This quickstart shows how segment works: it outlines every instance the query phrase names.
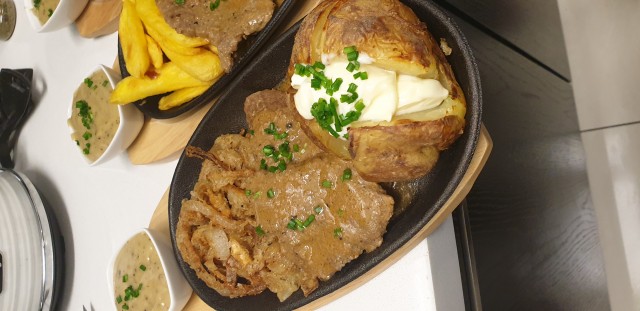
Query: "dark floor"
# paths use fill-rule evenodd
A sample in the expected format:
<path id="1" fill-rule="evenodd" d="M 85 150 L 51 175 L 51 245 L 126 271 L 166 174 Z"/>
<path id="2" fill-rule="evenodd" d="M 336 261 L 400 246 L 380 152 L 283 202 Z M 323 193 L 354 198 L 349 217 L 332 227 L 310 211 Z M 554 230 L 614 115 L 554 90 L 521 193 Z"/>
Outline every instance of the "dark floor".
<path id="1" fill-rule="evenodd" d="M 584 151 L 580 137 L 570 83 L 552 72 L 463 20 L 456 19 L 470 42 L 479 64 L 484 94 L 483 120 L 493 139 L 494 147 L 490 158 L 467 199 L 481 301 L 484 310 L 610 310 L 601 248 L 588 185 Z"/>

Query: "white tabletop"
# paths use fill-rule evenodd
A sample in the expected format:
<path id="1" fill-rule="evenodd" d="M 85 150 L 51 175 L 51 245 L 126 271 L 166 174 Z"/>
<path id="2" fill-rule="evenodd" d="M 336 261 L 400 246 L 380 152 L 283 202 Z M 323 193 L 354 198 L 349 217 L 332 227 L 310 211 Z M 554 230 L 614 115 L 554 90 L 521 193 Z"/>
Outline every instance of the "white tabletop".
<path id="1" fill-rule="evenodd" d="M 95 39 L 81 38 L 73 26 L 49 33 L 35 33 L 28 24 L 22 2 L 18 1 L 16 5 L 18 12 L 16 30 L 7 42 L 0 41 L 0 68 L 34 68 L 35 106 L 21 133 L 15 150 L 16 170 L 26 174 L 53 208 L 61 224 L 66 246 L 66 282 L 62 296 L 61 310 L 82 310 L 82 306 L 92 305 L 95 310 L 112 310 L 113 299 L 108 290 L 106 278 L 108 264 L 115 250 L 132 234 L 141 228 L 146 227 L 159 200 L 170 183 L 177 160 L 177 155 L 162 163 L 140 166 L 131 165 L 125 154 L 96 167 L 88 167 L 70 137 L 66 121 L 74 90 L 99 64 L 113 65 L 117 50 L 117 34 Z M 360 309 L 435 310 L 436 305 L 427 240 L 423 242 L 389 269 L 363 286 L 326 306 L 326 310 Z M 456 252 L 446 254 L 457 261 Z M 453 301 L 461 301 L 462 297 L 456 294 Z M 459 279 L 459 273 L 453 279 Z"/>

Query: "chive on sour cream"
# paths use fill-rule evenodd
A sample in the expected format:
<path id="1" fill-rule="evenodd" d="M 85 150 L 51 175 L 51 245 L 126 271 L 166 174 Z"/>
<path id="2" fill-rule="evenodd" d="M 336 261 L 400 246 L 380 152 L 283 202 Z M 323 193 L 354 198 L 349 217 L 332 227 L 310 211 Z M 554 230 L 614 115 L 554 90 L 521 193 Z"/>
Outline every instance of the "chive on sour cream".
<path id="1" fill-rule="evenodd" d="M 302 117 L 306 119 L 314 119 L 312 106 L 323 99 L 329 102 L 331 97 L 335 99 L 338 114 L 344 116 L 354 109 L 354 104 L 360 101 L 365 106 L 358 115 L 357 121 L 391 121 L 392 117 L 426 110 L 437 107 L 448 97 L 449 93 L 437 79 L 424 79 L 383 69 L 373 65 L 373 59 L 365 53 L 359 53 L 353 48 L 345 48 L 345 54 L 349 55 L 348 50 L 357 57 L 357 61 L 343 56 L 337 57 L 333 55 L 322 55 L 322 63 L 317 70 L 333 81 L 342 80 L 340 87 L 329 95 L 324 87 L 317 88 L 313 84 L 314 74 L 306 75 L 294 74 L 291 78 L 291 86 L 297 90 L 294 99 L 296 108 Z M 348 126 L 334 128 L 339 136 L 345 140 Z M 341 100 L 345 96 L 358 96 L 351 102 Z M 349 70 L 352 63 L 357 64 L 357 70 Z M 365 73 L 364 78 L 358 74 Z M 356 91 L 350 92 L 350 87 Z"/>

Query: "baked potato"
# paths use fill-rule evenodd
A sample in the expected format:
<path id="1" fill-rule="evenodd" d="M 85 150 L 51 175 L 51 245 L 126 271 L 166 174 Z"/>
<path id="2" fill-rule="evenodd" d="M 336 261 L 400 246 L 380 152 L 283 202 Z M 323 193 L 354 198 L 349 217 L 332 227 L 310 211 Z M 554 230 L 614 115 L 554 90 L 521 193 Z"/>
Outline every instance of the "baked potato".
<path id="1" fill-rule="evenodd" d="M 372 59 L 372 65 L 387 70 L 424 79 L 437 79 L 449 94 L 436 108 L 394 116 L 388 121 L 355 121 L 349 129 L 347 139 L 336 138 L 320 126 L 316 120 L 299 117 L 308 135 L 321 147 L 345 159 L 352 159 L 355 169 L 367 180 L 381 182 L 412 180 L 425 175 L 433 168 L 441 151 L 448 148 L 462 133 L 465 125 L 466 100 L 441 49 L 426 27 L 408 7 L 396 0 L 330 0 L 321 2 L 303 21 L 295 38 L 288 74 L 289 80 L 296 72 L 296 64 L 314 64 L 327 55 L 344 56 L 346 47 L 352 46 Z"/>

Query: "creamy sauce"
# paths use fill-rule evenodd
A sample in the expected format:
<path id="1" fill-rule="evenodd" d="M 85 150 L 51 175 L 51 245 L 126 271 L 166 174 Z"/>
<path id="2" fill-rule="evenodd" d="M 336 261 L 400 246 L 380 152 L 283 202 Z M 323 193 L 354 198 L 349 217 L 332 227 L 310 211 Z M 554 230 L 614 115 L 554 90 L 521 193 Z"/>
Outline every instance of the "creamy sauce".
<path id="1" fill-rule="evenodd" d="M 104 152 L 111 142 L 119 126 L 120 121 L 118 107 L 109 103 L 109 97 L 113 90 L 105 74 L 102 70 L 98 70 L 82 83 L 82 85 L 74 93 L 72 113 L 68 123 L 73 129 L 71 136 L 82 153 L 92 162 L 98 159 Z M 88 110 L 82 111 L 82 107 L 86 103 Z"/>
<path id="2" fill-rule="evenodd" d="M 57 7 L 60 0 L 33 0 L 33 12 L 36 16 L 43 26 L 49 19 Z"/>
<path id="3" fill-rule="evenodd" d="M 340 101 L 341 96 L 349 94 L 348 87 L 353 82 L 357 87 L 358 99 L 362 99 L 365 107 L 358 121 L 389 121 L 396 116 L 425 111 L 437 107 L 448 97 L 449 93 L 437 79 L 425 79 L 398 73 L 380 68 L 372 64 L 373 60 L 364 53 L 360 53 L 358 60 L 361 64 L 360 69 L 352 72 L 347 71 L 348 61 L 343 57 L 337 57 L 333 55 L 322 55 L 322 61 L 325 66 L 324 75 L 334 81 L 339 77 L 343 80 L 341 88 L 331 96 L 339 101 L 337 112 L 343 116 L 354 108 L 354 104 L 345 103 Z M 291 79 L 291 86 L 298 90 L 294 96 L 296 109 L 304 119 L 313 119 L 311 112 L 311 106 L 321 98 L 327 99 L 330 97 L 324 88 L 317 90 L 311 86 L 312 76 L 306 77 L 294 74 Z M 354 72 L 367 72 L 368 78 L 364 80 L 354 78 Z M 347 132 L 348 126 L 337 132 L 341 136 Z"/>
<path id="4" fill-rule="evenodd" d="M 170 305 L 170 299 L 168 286 L 160 260 L 156 250 L 152 242 L 146 233 L 139 233 L 128 241 L 122 249 L 116 258 L 114 276 L 115 301 L 118 310 L 122 310 L 125 303 L 129 310 L 168 310 Z M 125 293 L 130 286 L 136 291 L 139 287 L 138 297 L 130 297 L 127 301 Z"/>

